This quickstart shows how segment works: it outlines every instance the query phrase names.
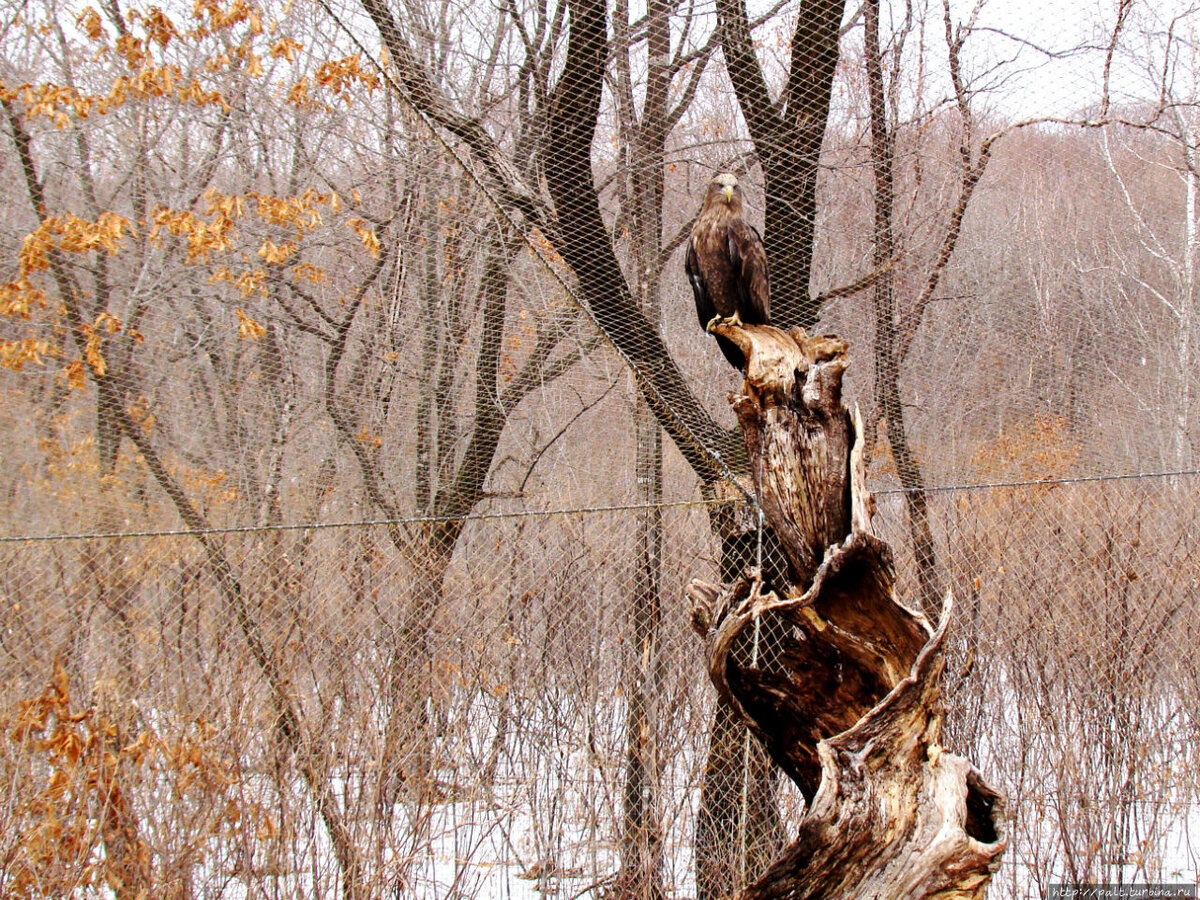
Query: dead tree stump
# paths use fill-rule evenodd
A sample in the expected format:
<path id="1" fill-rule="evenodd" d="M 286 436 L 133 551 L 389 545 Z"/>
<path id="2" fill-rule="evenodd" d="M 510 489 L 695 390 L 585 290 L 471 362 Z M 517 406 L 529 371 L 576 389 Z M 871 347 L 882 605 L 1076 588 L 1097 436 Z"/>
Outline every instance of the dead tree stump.
<path id="1" fill-rule="evenodd" d="M 739 898 L 982 898 L 1007 844 L 1003 799 L 968 761 L 943 750 L 939 742 L 942 719 L 939 690 L 950 597 L 938 628 L 897 599 L 891 550 L 872 533 L 873 502 L 865 484 L 860 422 L 842 405 L 841 388 L 847 346 L 835 337 L 810 337 L 801 329 L 721 326 L 714 330 L 735 342 L 747 357 L 746 381 L 732 403 L 742 428 L 759 503 L 787 558 L 787 584 L 764 584 L 761 572 L 748 572 L 727 586 L 693 581 L 688 590 L 695 629 L 704 636 L 709 674 L 719 693 L 736 709 L 806 798 L 807 808 L 788 847 L 759 880 L 740 891 Z"/>

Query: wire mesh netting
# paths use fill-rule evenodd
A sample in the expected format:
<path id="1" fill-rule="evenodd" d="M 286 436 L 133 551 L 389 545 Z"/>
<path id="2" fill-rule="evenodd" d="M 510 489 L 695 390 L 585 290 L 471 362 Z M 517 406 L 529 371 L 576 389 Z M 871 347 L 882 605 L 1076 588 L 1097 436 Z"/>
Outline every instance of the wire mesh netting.
<path id="1" fill-rule="evenodd" d="M 1196 292 L 1200 8 L 1185 3 L 731 2 L 345 0 L 5 3 L 0 4 L 0 180 L 8 200 L 0 231 L 0 420 L 4 444 L 0 592 L 0 888 L 6 896 L 225 897 L 717 897 L 752 880 L 784 841 L 804 802 L 742 730 L 729 740 L 683 597 L 689 580 L 728 581 L 757 560 L 754 501 L 733 484 L 747 465 L 727 396 L 742 383 L 699 322 L 683 260 L 710 179 L 728 171 L 769 259 L 772 322 L 844 335 L 851 347 L 846 396 L 861 408 L 879 531 L 894 547 L 902 592 L 917 607 L 934 587 L 955 597 L 946 685 L 947 741 L 1007 792 L 1013 835 L 992 895 L 1043 898 L 1056 881 L 1197 881 L 1198 782 Z"/>

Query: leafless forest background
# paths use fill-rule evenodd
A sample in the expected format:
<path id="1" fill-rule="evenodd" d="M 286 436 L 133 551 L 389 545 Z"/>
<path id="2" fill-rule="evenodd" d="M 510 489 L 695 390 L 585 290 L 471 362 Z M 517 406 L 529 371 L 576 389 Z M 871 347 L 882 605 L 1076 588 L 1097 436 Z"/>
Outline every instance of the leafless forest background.
<path id="1" fill-rule="evenodd" d="M 814 127 L 785 88 L 821 65 L 803 25 L 832 14 L 837 55 L 826 119 L 817 120 L 813 214 L 766 232 L 784 322 L 840 333 L 851 342 L 850 394 L 867 420 L 879 517 L 914 605 L 954 592 L 948 740 L 1008 792 L 1013 839 L 992 896 L 1041 897 L 1055 880 L 1196 882 L 1200 861 L 1196 292 L 1200 6 L 1117 0 L 1050 9 L 1003 2 L 732 3 L 523 0 L 161 0 L 6 2 L 0 8 L 0 177 L 6 209 L 0 223 L 0 726 L 0 891 L 14 897 L 715 896 L 720 886 L 696 866 L 726 854 L 727 888 L 751 876 L 777 840 L 800 801 L 779 782 L 766 800 L 732 781 L 722 840 L 697 825 L 716 703 L 682 601 L 690 577 L 718 580 L 729 553 L 715 523 L 733 502 L 719 484 L 738 464 L 727 395 L 739 382 L 696 322 L 680 249 L 712 172 L 738 171 L 756 224 L 787 219 L 763 194 L 765 133 L 797 152 Z M 742 14 L 755 75 L 735 89 L 718 17 Z M 605 242 L 580 249 L 574 200 L 594 192 Z M 591 14 L 604 81 L 585 82 L 576 59 Z M 581 171 L 559 166 L 595 100 Z"/>

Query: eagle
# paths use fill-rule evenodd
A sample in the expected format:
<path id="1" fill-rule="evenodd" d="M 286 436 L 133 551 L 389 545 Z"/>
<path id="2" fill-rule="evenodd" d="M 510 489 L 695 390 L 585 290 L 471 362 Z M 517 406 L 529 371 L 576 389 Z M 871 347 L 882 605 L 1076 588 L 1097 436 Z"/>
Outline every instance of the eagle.
<path id="1" fill-rule="evenodd" d="M 767 260 L 761 236 L 743 217 L 742 193 L 736 177 L 728 173 L 719 173 L 710 183 L 701 209 L 691 232 L 684 268 L 693 291 L 700 325 L 709 331 L 719 323 L 769 325 L 769 281 Z M 740 370 L 746 365 L 743 354 L 733 342 L 717 334 L 716 342 L 729 363 Z"/>

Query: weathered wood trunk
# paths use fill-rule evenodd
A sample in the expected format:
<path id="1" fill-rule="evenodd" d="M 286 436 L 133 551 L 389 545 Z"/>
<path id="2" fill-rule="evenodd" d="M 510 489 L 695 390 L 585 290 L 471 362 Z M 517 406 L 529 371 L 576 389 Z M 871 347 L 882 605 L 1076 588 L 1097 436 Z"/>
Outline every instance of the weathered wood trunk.
<path id="1" fill-rule="evenodd" d="M 950 599 L 938 629 L 896 598 L 891 549 L 872 534 L 873 501 L 866 488 L 858 422 L 842 405 L 841 380 L 847 364 L 845 344 L 836 338 L 810 337 L 801 329 L 718 326 L 717 331 L 736 342 L 748 359 L 743 393 L 732 400 L 743 431 L 759 502 L 790 563 L 785 583 L 770 583 L 751 570 L 726 586 L 693 582 L 689 589 L 695 627 L 704 636 L 710 677 L 719 692 L 745 719 L 771 755 L 804 794 L 808 806 L 789 845 L 761 878 L 741 891 L 740 898 L 981 898 L 1007 844 L 1003 799 L 966 760 L 943 750 L 939 743 L 942 718 L 939 691 Z"/>

